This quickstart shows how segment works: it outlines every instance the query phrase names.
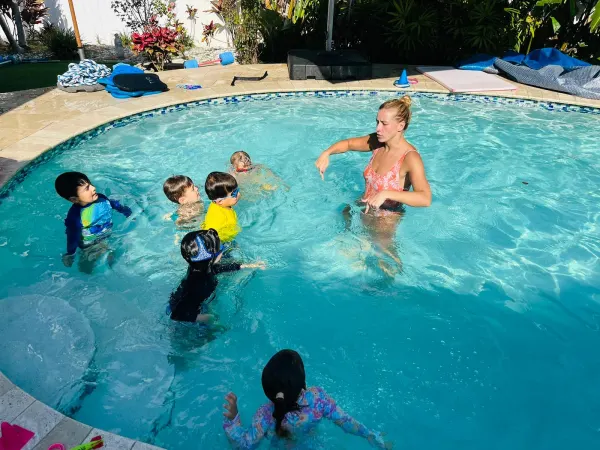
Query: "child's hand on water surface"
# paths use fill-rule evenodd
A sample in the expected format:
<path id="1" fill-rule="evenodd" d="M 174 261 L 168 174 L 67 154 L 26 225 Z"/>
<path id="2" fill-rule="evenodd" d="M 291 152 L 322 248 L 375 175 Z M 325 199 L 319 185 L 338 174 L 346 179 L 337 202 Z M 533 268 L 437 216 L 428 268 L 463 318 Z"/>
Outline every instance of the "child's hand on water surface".
<path id="1" fill-rule="evenodd" d="M 254 263 L 244 264 L 241 265 L 241 268 L 257 268 L 263 270 L 266 268 L 266 263 L 262 261 L 258 261 Z"/>
<path id="2" fill-rule="evenodd" d="M 384 440 L 384 437 L 386 433 L 382 432 L 378 433 L 374 434 L 376 435 L 370 435 L 367 439 L 370 443 L 376 447 L 381 448 L 387 449 L 388 450 L 393 449 L 394 445 L 392 441 Z"/>
<path id="3" fill-rule="evenodd" d="M 62 257 L 62 261 L 66 268 L 67 267 L 71 267 L 73 264 L 75 256 L 74 254 L 70 255 L 68 254 L 64 254 Z"/>
<path id="4" fill-rule="evenodd" d="M 224 415 L 227 419 L 232 420 L 238 415 L 237 401 L 237 397 L 232 391 L 226 395 L 225 399 L 226 403 L 223 405 L 226 410 L 224 413 Z"/>

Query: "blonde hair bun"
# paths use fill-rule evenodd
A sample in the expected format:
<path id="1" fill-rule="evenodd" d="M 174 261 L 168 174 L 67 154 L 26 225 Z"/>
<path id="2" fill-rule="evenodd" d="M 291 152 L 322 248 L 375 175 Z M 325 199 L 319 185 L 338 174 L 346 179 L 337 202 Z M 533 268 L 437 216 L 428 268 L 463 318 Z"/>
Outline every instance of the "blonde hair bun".
<path id="1" fill-rule="evenodd" d="M 410 96 L 406 95 L 404 95 L 404 96 L 400 98 L 400 101 L 404 103 L 407 106 L 405 107 L 410 107 L 412 104 L 412 100 Z"/>
<path id="2" fill-rule="evenodd" d="M 410 124 L 411 116 L 410 105 L 411 107 L 412 102 L 411 98 L 407 95 L 402 96 L 404 97 L 392 99 L 386 101 L 381 105 L 379 109 L 392 109 L 396 110 L 395 117 L 397 121 L 406 123 L 404 129 L 406 130 Z"/>

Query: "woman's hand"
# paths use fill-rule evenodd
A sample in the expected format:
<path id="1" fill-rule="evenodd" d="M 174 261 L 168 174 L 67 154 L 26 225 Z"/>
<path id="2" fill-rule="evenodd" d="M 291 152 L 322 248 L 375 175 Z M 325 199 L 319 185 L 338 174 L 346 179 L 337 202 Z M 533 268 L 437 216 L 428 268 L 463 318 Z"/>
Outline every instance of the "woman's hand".
<path id="1" fill-rule="evenodd" d="M 326 151 L 321 154 L 317 160 L 316 159 L 315 165 L 319 171 L 322 178 L 324 181 L 324 174 L 329 164 L 329 155 L 327 151 Z"/>
<path id="2" fill-rule="evenodd" d="M 232 391 L 226 395 L 225 400 L 227 402 L 223 405 L 226 411 L 224 415 L 227 419 L 232 420 L 238 415 L 237 401 L 237 397 Z"/>
<path id="3" fill-rule="evenodd" d="M 366 203 L 367 205 L 365 212 L 366 214 L 369 210 L 370 207 L 376 209 L 380 208 L 383 203 L 388 199 L 387 191 L 381 191 L 375 194 L 374 194 L 367 198 L 363 198 L 361 201 Z"/>

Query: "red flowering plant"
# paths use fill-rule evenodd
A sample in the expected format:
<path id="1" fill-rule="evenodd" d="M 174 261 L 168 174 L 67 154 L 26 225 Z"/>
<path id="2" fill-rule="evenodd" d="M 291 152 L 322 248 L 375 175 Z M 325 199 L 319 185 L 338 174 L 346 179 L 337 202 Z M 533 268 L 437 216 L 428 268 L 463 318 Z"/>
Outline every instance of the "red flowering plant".
<path id="1" fill-rule="evenodd" d="M 186 5 L 186 12 L 188 16 L 189 20 L 195 21 L 198 11 L 198 9 L 193 7 L 194 6 Z"/>
<path id="2" fill-rule="evenodd" d="M 145 27 L 142 33 L 133 33 L 131 48 L 137 54 L 142 54 L 151 61 L 157 71 L 162 71 L 165 64 L 171 61 L 173 57 L 183 52 L 183 46 L 179 38 L 183 27 L 179 24 L 163 26 L 159 25 L 157 17 L 153 16 Z"/>
<path id="3" fill-rule="evenodd" d="M 210 45 L 210 41 L 213 37 L 218 28 L 216 24 L 211 19 L 211 22 L 207 25 L 203 24 L 202 41 L 202 42 L 206 42 L 209 47 Z"/>

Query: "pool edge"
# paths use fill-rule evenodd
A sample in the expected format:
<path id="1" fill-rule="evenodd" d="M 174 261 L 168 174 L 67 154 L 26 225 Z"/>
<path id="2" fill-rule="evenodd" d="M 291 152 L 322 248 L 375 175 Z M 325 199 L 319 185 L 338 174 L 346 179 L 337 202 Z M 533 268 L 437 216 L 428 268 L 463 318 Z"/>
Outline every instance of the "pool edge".
<path id="1" fill-rule="evenodd" d="M 159 447 L 102 430 L 93 427 L 74 420 L 51 408 L 28 394 L 13 383 L 0 370 L 0 423 L 5 421 L 11 424 L 21 426 L 35 433 L 31 441 L 27 442 L 27 447 L 36 450 L 46 450 L 51 444 L 59 442 L 64 444 L 68 448 L 88 442 L 95 436 L 100 435 L 104 440 L 106 449 L 117 448 L 121 450 L 165 450 Z"/>

